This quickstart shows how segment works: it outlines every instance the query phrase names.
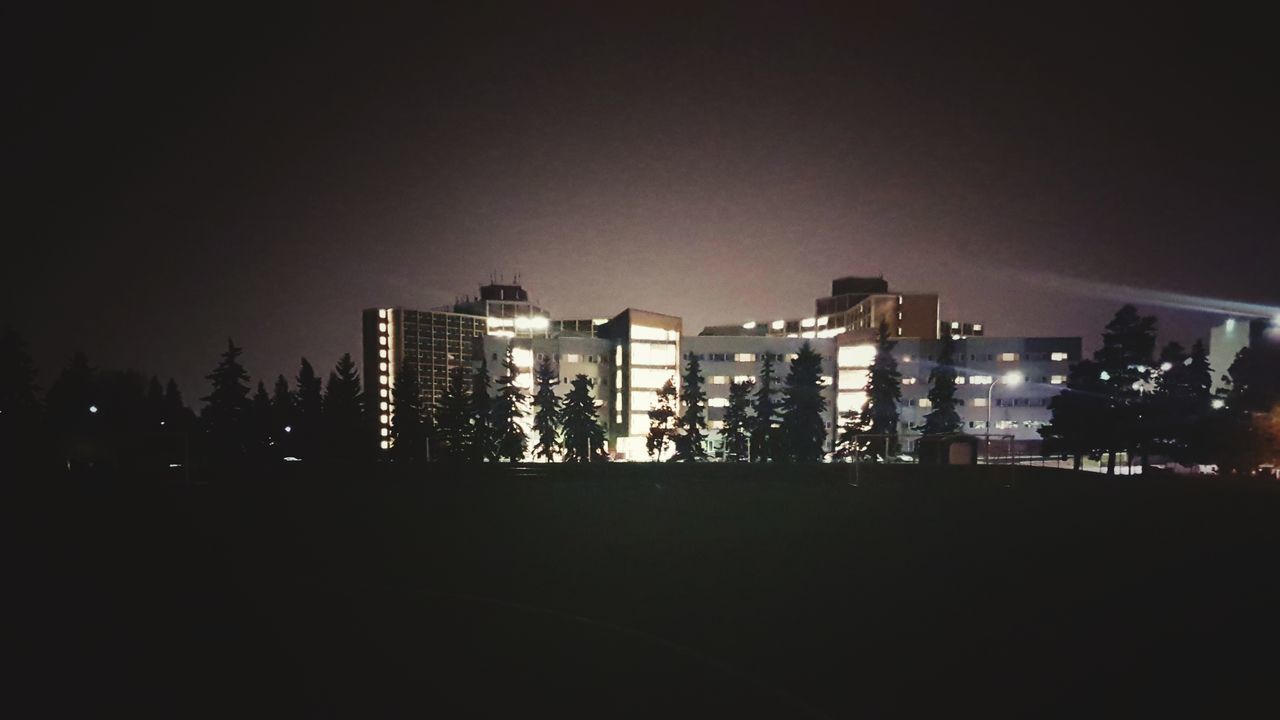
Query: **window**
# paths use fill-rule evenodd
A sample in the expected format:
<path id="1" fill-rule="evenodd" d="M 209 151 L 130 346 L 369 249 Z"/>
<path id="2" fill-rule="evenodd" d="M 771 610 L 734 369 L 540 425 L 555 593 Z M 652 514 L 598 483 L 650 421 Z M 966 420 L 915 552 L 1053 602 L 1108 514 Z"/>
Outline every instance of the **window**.
<path id="1" fill-rule="evenodd" d="M 999 359 L 1002 362 L 1013 362 L 1018 360 L 1018 354 L 1011 352 L 1005 352 L 1000 354 Z"/>
<path id="2" fill-rule="evenodd" d="M 1011 420 L 1000 420 L 996 422 L 996 429 L 1009 429 L 1017 427 L 1017 421 Z"/>
<path id="3" fill-rule="evenodd" d="M 733 377 L 733 382 L 740 384 L 750 382 L 755 382 L 755 377 L 750 375 L 739 375 Z"/>
<path id="4" fill-rule="evenodd" d="M 388 357 L 388 353 L 386 349 L 380 349 L 379 352 L 379 357 L 385 359 Z"/>
<path id="5" fill-rule="evenodd" d="M 927 408 L 932 406 L 931 401 L 927 398 L 921 398 L 917 400 L 917 405 L 922 408 Z"/>
<path id="6" fill-rule="evenodd" d="M 384 362 L 380 362 L 379 364 L 379 368 L 380 372 L 387 372 L 388 370 L 388 363 Z"/>
<path id="7" fill-rule="evenodd" d="M 574 363 L 581 362 L 581 358 L 580 354 L 572 353 L 568 353 L 563 356 L 563 361 L 569 363 Z"/>
<path id="8" fill-rule="evenodd" d="M 798 353 L 789 353 L 784 356 L 787 361 L 795 361 L 798 357 Z"/>
<path id="9" fill-rule="evenodd" d="M 667 330 L 659 328 L 640 325 L 631 325 L 631 340 L 678 341 L 678 334 L 673 330 Z"/>
<path id="10" fill-rule="evenodd" d="M 735 362 L 756 362 L 756 355 L 753 353 L 735 353 L 733 357 Z"/>
<path id="11" fill-rule="evenodd" d="M 969 424 L 970 428 L 981 429 L 985 429 L 987 425 L 985 419 L 980 421 L 970 421 Z"/>
<path id="12" fill-rule="evenodd" d="M 972 403 L 973 407 L 988 407 L 988 400 L 985 398 L 973 398 Z"/>
<path id="13" fill-rule="evenodd" d="M 1050 355 L 1050 359 L 1053 361 L 1065 361 L 1069 359 L 1069 353 L 1063 352 L 1052 352 Z"/>
<path id="14" fill-rule="evenodd" d="M 966 378 L 962 375 L 957 375 L 954 382 L 958 385 L 962 385 L 966 383 Z"/>
<path id="15" fill-rule="evenodd" d="M 771 323 L 771 329 L 776 330 L 780 330 L 784 329 L 785 325 L 785 320 L 776 320 Z"/>
<path id="16" fill-rule="evenodd" d="M 1065 375 L 1054 375 L 1050 377 L 1050 384 L 1059 385 L 1064 384 L 1067 379 Z"/>
<path id="17" fill-rule="evenodd" d="M 635 365 L 658 366 L 673 366 L 677 365 L 676 346 L 671 344 L 637 343 L 631 343 L 631 362 Z"/>
<path id="18" fill-rule="evenodd" d="M 379 344 L 385 347 L 388 343 L 387 338 L 384 336 L 380 336 L 379 339 Z"/>
<path id="19" fill-rule="evenodd" d="M 389 403 L 385 401 L 381 401 L 379 406 L 381 411 L 385 412 L 389 410 Z"/>
<path id="20" fill-rule="evenodd" d="M 719 430 L 724 428 L 724 420 L 710 420 L 707 426 L 711 429 L 715 429 Z"/>
<path id="21" fill-rule="evenodd" d="M 904 355 L 902 358 L 902 362 L 905 363 L 909 363 L 913 360 L 911 355 Z"/>
<path id="22" fill-rule="evenodd" d="M 727 398 L 719 397 L 708 398 L 707 405 L 710 407 L 727 407 L 729 403 Z"/>
<path id="23" fill-rule="evenodd" d="M 384 322 L 380 322 L 378 325 L 379 332 L 383 333 L 387 333 L 387 324 Z"/>
<path id="24" fill-rule="evenodd" d="M 913 377 L 903 377 L 902 380 L 902 384 L 907 385 L 912 385 L 917 383 L 917 379 Z"/>
<path id="25" fill-rule="evenodd" d="M 631 373 L 631 388 L 636 389 L 660 389 L 667 380 L 675 380 L 674 370 L 668 369 L 646 368 L 632 368 Z"/>
<path id="26" fill-rule="evenodd" d="M 833 384 L 833 379 L 831 376 L 823 375 L 820 377 L 819 384 L 823 386 L 829 386 Z"/>
<path id="27" fill-rule="evenodd" d="M 728 383 L 728 376 L 716 375 L 710 377 L 710 385 L 724 385 Z"/>

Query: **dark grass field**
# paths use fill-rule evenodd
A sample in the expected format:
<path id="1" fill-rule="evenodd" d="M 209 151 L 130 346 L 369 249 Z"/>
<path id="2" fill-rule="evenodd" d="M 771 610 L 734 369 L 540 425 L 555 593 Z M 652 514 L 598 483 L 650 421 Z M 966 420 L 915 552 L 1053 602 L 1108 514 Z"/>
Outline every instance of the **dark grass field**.
<path id="1" fill-rule="evenodd" d="M 169 716 L 527 716 L 876 717 L 972 714 L 989 717 L 1122 716 L 1274 717 L 1280 707 L 1280 485 L 1237 481 L 1099 477 L 1042 469 L 872 469 L 853 487 L 846 468 L 613 466 L 420 473 L 290 469 L 218 478 L 205 486 L 103 478 L 32 482 L 9 505 L 15 573 L 10 573 L 10 702 L 25 705 L 23 716 L 121 713 Z"/>

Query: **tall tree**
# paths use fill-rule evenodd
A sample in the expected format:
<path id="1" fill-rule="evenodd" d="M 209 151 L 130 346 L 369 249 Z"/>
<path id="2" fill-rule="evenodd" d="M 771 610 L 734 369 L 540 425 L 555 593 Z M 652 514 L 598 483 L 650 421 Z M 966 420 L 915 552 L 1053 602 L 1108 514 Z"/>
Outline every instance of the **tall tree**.
<path id="1" fill-rule="evenodd" d="M 435 415 L 435 421 L 438 446 L 442 457 L 449 460 L 472 460 L 475 454 L 472 447 L 474 435 L 474 425 L 469 387 L 472 381 L 463 366 L 450 367 L 447 385 L 437 404 Z"/>
<path id="2" fill-rule="evenodd" d="M 216 460 L 229 460 L 243 458 L 248 449 L 251 435 L 248 419 L 250 390 L 247 384 L 249 377 L 239 360 L 243 350 L 228 339 L 226 351 L 222 354 L 219 364 L 206 378 L 213 385 L 209 395 L 201 398 L 206 404 L 200 416 Z"/>
<path id="3" fill-rule="evenodd" d="M 706 460 L 705 442 L 707 426 L 706 419 L 706 396 L 702 386 L 704 381 L 700 369 L 700 362 L 696 354 L 691 353 L 683 376 L 680 397 L 682 411 L 676 422 L 678 432 L 674 438 L 675 455 L 672 460 L 693 462 Z"/>
<path id="4" fill-rule="evenodd" d="M 514 358 L 514 347 L 508 343 L 503 362 L 503 374 L 497 379 L 498 389 L 494 399 L 492 412 L 498 457 L 512 463 L 523 460 L 527 449 L 528 439 L 521 421 L 525 416 L 528 398 L 517 383 L 519 371 Z"/>
<path id="5" fill-rule="evenodd" d="M 756 391 L 753 406 L 753 420 L 751 430 L 751 452 L 753 461 L 768 461 L 777 459 L 779 452 L 779 436 L 780 424 L 778 414 L 778 406 L 775 397 L 778 391 L 776 384 L 776 374 L 771 353 L 765 353 L 762 360 L 759 386 Z"/>
<path id="6" fill-rule="evenodd" d="M 1156 341 L 1156 318 L 1152 316 L 1141 316 L 1133 305 L 1124 305 L 1116 314 L 1106 327 L 1102 337 L 1102 345 L 1093 355 L 1108 399 L 1104 417 L 1095 418 L 1107 429 L 1108 474 L 1114 474 L 1117 451 L 1141 452 L 1145 456 L 1153 444 L 1153 433 L 1144 392 L 1153 375 L 1153 357 Z"/>
<path id="7" fill-rule="evenodd" d="M 336 459 L 347 461 L 352 461 L 368 456 L 373 448 L 372 425 L 365 414 L 363 393 L 357 368 L 349 353 L 344 353 L 337 362 L 326 383 L 323 410 L 327 454 Z"/>
<path id="8" fill-rule="evenodd" d="M 870 369 L 866 388 L 867 400 L 860 414 L 863 433 L 886 437 L 868 443 L 868 449 L 874 457 L 888 462 L 889 457 L 880 457 L 884 452 L 891 456 L 899 453 L 898 431 L 899 419 L 899 404 L 901 400 L 901 375 L 897 368 L 897 363 L 891 352 L 897 343 L 891 340 L 887 322 L 881 321 L 878 331 L 876 353 Z"/>
<path id="9" fill-rule="evenodd" d="M 416 373 L 411 371 L 407 363 L 402 363 L 396 374 L 395 382 L 392 392 L 393 401 L 390 406 L 391 434 L 390 456 L 396 462 L 419 462 L 425 460 L 427 456 L 428 429 L 422 404 L 421 393 Z"/>
<path id="10" fill-rule="evenodd" d="M 560 445 L 559 435 L 561 403 L 555 392 L 555 387 L 558 383 L 558 374 L 549 357 L 544 356 L 540 361 L 535 371 L 536 394 L 533 399 L 533 405 L 535 409 L 533 428 L 537 436 L 535 447 L 535 455 L 549 461 L 555 460 Z"/>
<path id="11" fill-rule="evenodd" d="M 470 394 L 471 410 L 473 424 L 471 448 L 474 460 L 485 461 L 494 461 L 499 460 L 498 434 L 495 428 L 493 414 L 494 404 L 490 394 L 491 380 L 486 360 L 482 357 L 472 376 L 472 385 Z"/>
<path id="12" fill-rule="evenodd" d="M 267 391 L 264 383 L 260 380 L 257 385 L 256 391 L 251 400 L 248 419 L 251 435 L 250 445 L 252 454 L 263 460 L 279 458 L 279 448 L 276 439 L 281 433 L 274 427 L 271 397 Z"/>
<path id="13" fill-rule="evenodd" d="M 171 377 L 165 385 L 163 404 L 163 417 L 166 428 L 176 432 L 185 432 L 190 431 L 194 424 L 194 413 L 185 405 L 180 391 L 175 380 Z"/>
<path id="14" fill-rule="evenodd" d="M 293 424 L 295 420 L 295 398 L 288 385 L 286 378 L 281 374 L 277 378 L 274 384 L 270 402 L 270 421 L 271 433 L 276 441 L 277 454 L 281 457 L 289 457 L 296 456 L 296 445 L 293 434 Z"/>
<path id="15" fill-rule="evenodd" d="M 924 417 L 924 423 L 920 428 L 924 435 L 935 435 L 959 432 L 961 425 L 961 419 L 956 409 L 957 405 L 955 397 L 957 372 L 954 363 L 954 350 L 955 342 L 950 333 L 945 333 L 941 341 L 940 351 L 937 362 L 931 370 L 929 376 L 930 388 L 928 396 L 932 410 Z"/>
<path id="16" fill-rule="evenodd" d="M 1047 455 L 1070 455 L 1076 470 L 1082 469 L 1084 457 L 1096 457 L 1107 442 L 1107 390 L 1098 367 L 1092 360 L 1083 360 L 1070 366 L 1064 389 L 1050 400 L 1051 422 L 1038 430 L 1044 440 L 1042 452 Z"/>
<path id="17" fill-rule="evenodd" d="M 324 429 L 322 381 L 308 360 L 304 356 L 300 361 L 299 372 L 295 379 L 296 387 L 295 422 L 292 426 L 291 436 L 302 459 L 315 461 L 324 454 Z"/>
<path id="18" fill-rule="evenodd" d="M 565 457 L 565 462 L 589 462 L 606 460 L 604 428 L 600 425 L 596 402 L 591 393 L 594 384 L 586 375 L 578 374 L 571 382 L 571 389 L 565 398 L 562 416 L 563 422 Z"/>
<path id="19" fill-rule="evenodd" d="M 726 460 L 732 462 L 743 462 L 749 460 L 749 443 L 752 418 L 750 414 L 751 406 L 751 394 L 755 382 L 749 379 L 741 382 L 731 381 L 729 388 L 728 405 L 725 412 L 721 433 Z"/>
<path id="20" fill-rule="evenodd" d="M 152 375 L 148 383 L 146 395 L 147 428 L 152 432 L 161 431 L 167 428 L 164 416 L 164 389 L 157 376 Z"/>
<path id="21" fill-rule="evenodd" d="M 67 367 L 63 369 L 51 386 L 46 397 L 47 410 L 53 432 L 60 436 L 84 436 L 92 434 L 101 426 L 97 404 L 98 399 L 97 372 L 89 363 L 86 354 L 76 351 Z"/>
<path id="22" fill-rule="evenodd" d="M 668 378 L 662 388 L 656 391 L 657 400 L 654 407 L 648 411 L 650 425 L 646 440 L 646 449 L 651 458 L 655 460 L 662 460 L 666 454 L 667 449 L 672 437 L 676 432 L 674 422 L 676 412 L 674 407 L 677 402 L 677 393 L 673 382 Z"/>
<path id="23" fill-rule="evenodd" d="M 783 385 L 781 434 L 784 451 L 787 459 L 793 462 L 809 462 L 820 461 L 824 458 L 827 433 L 822 415 L 827 410 L 827 402 L 822 392 L 822 358 L 806 340 L 792 361 Z"/>
<path id="24" fill-rule="evenodd" d="M 1178 342 L 1169 342 L 1161 351 L 1155 389 L 1148 404 L 1156 449 L 1178 462 L 1186 464 L 1205 462 L 1204 441 L 1202 434 L 1205 420 L 1212 411 L 1212 375 L 1205 346 L 1201 341 L 1196 341 L 1189 355 Z"/>

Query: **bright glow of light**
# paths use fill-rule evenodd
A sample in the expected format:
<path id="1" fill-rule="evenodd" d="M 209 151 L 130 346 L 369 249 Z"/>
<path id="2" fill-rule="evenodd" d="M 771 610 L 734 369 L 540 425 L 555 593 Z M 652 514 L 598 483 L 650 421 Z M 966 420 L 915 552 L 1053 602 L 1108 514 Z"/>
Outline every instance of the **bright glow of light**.
<path id="1" fill-rule="evenodd" d="M 718 430 L 724 428 L 724 420 L 711 420 L 708 424 L 709 429 L 714 429 Z"/>
<path id="2" fill-rule="evenodd" d="M 903 377 L 902 380 L 902 384 L 907 385 L 912 385 L 917 383 L 917 378 L 911 377 Z"/>
<path id="3" fill-rule="evenodd" d="M 1053 375 L 1050 379 L 1050 383 L 1056 385 L 1060 385 L 1065 383 L 1067 379 L 1065 375 Z"/>
<path id="4" fill-rule="evenodd" d="M 988 400 L 985 398 L 974 398 L 971 403 L 973 407 L 986 407 L 988 404 Z"/>
<path id="5" fill-rule="evenodd" d="M 790 333 L 786 336 L 789 338 L 799 338 L 800 336 L 799 334 L 795 333 Z"/>
<path id="6" fill-rule="evenodd" d="M 981 332 L 983 326 L 979 323 L 975 323 L 974 325 L 973 323 L 973 328 L 974 332 Z"/>
<path id="7" fill-rule="evenodd" d="M 622 366 L 622 348 L 620 344 L 615 347 L 615 366 Z M 621 384 L 620 376 L 617 384 Z"/>
<path id="8" fill-rule="evenodd" d="M 381 425 L 385 425 L 389 424 L 389 415 L 385 414 L 381 414 L 379 418 Z"/>
<path id="9" fill-rule="evenodd" d="M 816 337 L 816 332 L 811 330 L 800 333 L 802 338 L 810 339 Z"/>
<path id="10" fill-rule="evenodd" d="M 658 396 L 656 392 L 652 391 L 631 391 L 630 398 L 631 412 L 635 413 L 646 412 L 655 408 L 658 402 Z"/>
<path id="11" fill-rule="evenodd" d="M 388 344 L 387 338 L 384 336 L 380 336 L 379 339 L 379 344 L 385 346 Z"/>
<path id="12" fill-rule="evenodd" d="M 380 348 L 379 353 L 380 358 L 385 359 L 388 357 L 388 351 L 385 349 L 381 349 Z"/>
<path id="13" fill-rule="evenodd" d="M 1007 385 L 1014 387 L 1021 385 L 1025 381 L 1025 376 L 1020 371 L 1014 371 L 1006 374 L 1002 377 L 1002 381 Z"/>
<path id="14" fill-rule="evenodd" d="M 831 376 L 821 375 L 819 383 L 823 386 L 829 386 L 833 384 L 833 379 Z"/>
<path id="15" fill-rule="evenodd" d="M 1069 354 L 1065 352 L 1052 352 L 1050 358 L 1053 361 L 1063 361 L 1068 360 Z"/>
<path id="16" fill-rule="evenodd" d="M 812 317 L 802 319 L 800 323 L 801 327 L 806 328 L 813 328 L 816 324 L 816 318 Z"/>
<path id="17" fill-rule="evenodd" d="M 755 362 L 757 358 L 756 354 L 752 353 L 734 353 L 734 362 Z"/>
<path id="18" fill-rule="evenodd" d="M 750 321 L 743 323 L 742 328 L 748 330 L 754 329 L 758 324 L 754 321 Z"/>
<path id="19" fill-rule="evenodd" d="M 531 368 L 533 364 L 533 354 L 532 349 L 528 348 L 516 347 L 512 349 L 513 361 L 518 368 Z"/>
<path id="20" fill-rule="evenodd" d="M 727 398 L 721 397 L 708 398 L 707 405 L 710 407 L 727 407 L 729 403 Z"/>
<path id="21" fill-rule="evenodd" d="M 1167 372 L 1172 369 L 1173 365 L 1171 362 L 1166 361 L 1161 364 L 1160 369 L 1163 372 Z"/>
<path id="22" fill-rule="evenodd" d="M 1236 320 L 1233 318 L 1228 318 L 1225 323 L 1225 330 L 1229 333 L 1234 331 L 1236 324 Z"/>
<path id="23" fill-rule="evenodd" d="M 749 375 L 739 375 L 733 377 L 733 382 L 738 384 L 749 382 L 754 382 L 756 377 Z"/>
<path id="24" fill-rule="evenodd" d="M 533 374 L 529 372 L 517 374 L 514 381 L 516 386 L 525 389 L 531 389 L 533 386 Z"/>
<path id="25" fill-rule="evenodd" d="M 387 385 L 389 381 L 389 377 L 386 375 L 379 375 L 379 383 L 382 385 Z"/>
<path id="26" fill-rule="evenodd" d="M 1222 409 L 1226 404 L 1224 400 L 1220 398 L 1216 398 L 1211 401 L 1211 407 L 1215 409 Z"/>
<path id="27" fill-rule="evenodd" d="M 849 345 L 838 348 L 837 354 L 838 366 L 843 369 L 848 368 L 869 368 L 875 358 L 876 352 L 876 345 L 868 344 L 861 345 Z"/>
<path id="28" fill-rule="evenodd" d="M 968 383 L 972 385 L 990 385 L 993 381 L 993 377 L 988 375 L 975 375 L 968 378 Z"/>
<path id="29" fill-rule="evenodd" d="M 676 331 L 649 326 L 639 325 L 631 325 L 631 339 L 643 341 L 647 340 L 652 341 L 676 341 L 678 338 Z"/>
<path id="30" fill-rule="evenodd" d="M 1141 390 L 1144 384 L 1140 381 L 1136 381 L 1132 383 L 1131 388 L 1134 390 Z"/>
<path id="31" fill-rule="evenodd" d="M 511 338 L 515 336 L 514 332 L 510 330 L 495 330 L 489 332 L 489 335 L 496 337 Z"/>
<path id="32" fill-rule="evenodd" d="M 591 323 L 595 326 L 604 324 L 608 322 L 608 318 L 593 318 Z"/>
<path id="33" fill-rule="evenodd" d="M 818 318 L 817 319 L 817 326 L 824 327 L 828 324 L 829 320 L 829 316 L 823 316 Z"/>
<path id="34" fill-rule="evenodd" d="M 1000 354 L 999 359 L 1002 362 L 1013 362 L 1018 360 L 1018 356 L 1017 353 L 1009 352 L 1005 352 Z"/>
<path id="35" fill-rule="evenodd" d="M 389 435 L 389 429 L 385 427 L 384 427 L 380 429 L 380 434 L 384 437 L 390 436 Z"/>
<path id="36" fill-rule="evenodd" d="M 388 389 L 386 388 L 381 388 L 380 391 L 380 396 L 384 398 L 388 397 L 389 396 Z"/>
<path id="37" fill-rule="evenodd" d="M 932 405 L 931 401 L 927 398 L 920 398 L 917 402 L 918 407 L 925 408 L 931 407 Z"/>
<path id="38" fill-rule="evenodd" d="M 383 333 L 387 332 L 387 323 L 384 322 L 380 322 L 378 326 L 379 332 Z"/>
<path id="39" fill-rule="evenodd" d="M 909 363 L 912 361 L 912 357 L 909 355 L 904 355 L 902 358 L 902 362 L 905 363 Z"/>
<path id="40" fill-rule="evenodd" d="M 387 311 L 384 309 L 379 309 L 378 314 L 379 314 L 379 318 L 386 318 L 387 316 Z"/>
<path id="41" fill-rule="evenodd" d="M 957 375 L 954 382 L 958 385 L 962 385 L 966 384 L 966 380 L 965 376 L 961 375 Z"/>
<path id="42" fill-rule="evenodd" d="M 514 319 L 514 327 L 518 330 L 539 330 L 546 329 L 549 324 L 548 318 L 539 316 L 519 316 Z"/>
<path id="43" fill-rule="evenodd" d="M 631 351 L 631 365 L 674 367 L 677 363 L 676 346 L 672 344 L 633 342 L 630 347 Z"/>
<path id="44" fill-rule="evenodd" d="M 285 433 L 291 433 L 292 429 L 290 425 L 287 425 L 283 428 Z"/>
<path id="45" fill-rule="evenodd" d="M 785 320 L 776 320 L 771 323 L 771 328 L 775 330 L 780 330 L 785 328 Z"/>
<path id="46" fill-rule="evenodd" d="M 489 329 L 498 328 L 509 328 L 515 326 L 515 320 L 508 318 L 487 317 L 487 325 Z"/>
<path id="47" fill-rule="evenodd" d="M 182 467 L 182 463 L 169 463 L 168 466 L 170 468 L 178 468 Z"/>
<path id="48" fill-rule="evenodd" d="M 836 405 L 838 413 L 842 413 L 850 411 L 861 411 L 866 402 L 867 396 L 865 391 L 859 390 L 850 392 L 838 392 Z"/>
<path id="49" fill-rule="evenodd" d="M 302 459 L 294 456 L 287 456 L 282 459 L 287 462 L 300 462 Z"/>
<path id="50" fill-rule="evenodd" d="M 1099 373 L 1099 379 L 1105 381 L 1110 380 L 1111 376 L 1109 372 L 1104 370 Z"/>
<path id="51" fill-rule="evenodd" d="M 632 413 L 630 417 L 629 434 L 634 435 L 646 435 L 648 432 L 650 419 L 647 413 Z"/>
<path id="52" fill-rule="evenodd" d="M 90 405 L 88 409 L 91 414 L 96 414 L 99 410 L 97 406 L 95 405 Z"/>
<path id="53" fill-rule="evenodd" d="M 649 389 L 658 390 L 668 379 L 675 383 L 675 372 L 671 369 L 645 368 L 632 368 L 630 380 L 632 389 Z"/>
<path id="54" fill-rule="evenodd" d="M 385 440 L 381 440 L 380 445 L 381 449 L 385 450 L 389 449 L 390 445 L 389 441 Z"/>
<path id="55" fill-rule="evenodd" d="M 379 370 L 382 372 L 387 372 L 388 370 L 388 363 L 384 362 L 380 362 L 379 365 Z"/>
<path id="56" fill-rule="evenodd" d="M 841 369 L 838 375 L 839 385 L 842 390 L 860 390 L 866 387 L 869 377 L 869 371 L 865 369 L 859 369 L 851 370 Z"/>

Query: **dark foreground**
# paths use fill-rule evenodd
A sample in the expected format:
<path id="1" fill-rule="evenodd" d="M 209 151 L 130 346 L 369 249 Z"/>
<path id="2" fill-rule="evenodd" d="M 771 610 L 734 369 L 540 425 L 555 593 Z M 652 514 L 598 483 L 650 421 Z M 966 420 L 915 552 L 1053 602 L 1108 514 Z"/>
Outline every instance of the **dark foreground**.
<path id="1" fill-rule="evenodd" d="M 986 716 L 1273 716 L 1280 659 L 1280 486 L 1087 476 L 1023 469 L 1010 489 L 1005 474 L 903 468 L 849 485 L 839 469 L 610 467 L 532 477 L 497 470 L 472 478 L 318 475 L 298 467 L 225 485 L 164 485 L 101 479 L 46 483 L 10 504 L 17 570 L 6 593 L 13 600 L 9 702 L 25 704 L 24 716 L 125 710 L 148 715 L 477 716 L 915 716 L 965 713 Z"/>

